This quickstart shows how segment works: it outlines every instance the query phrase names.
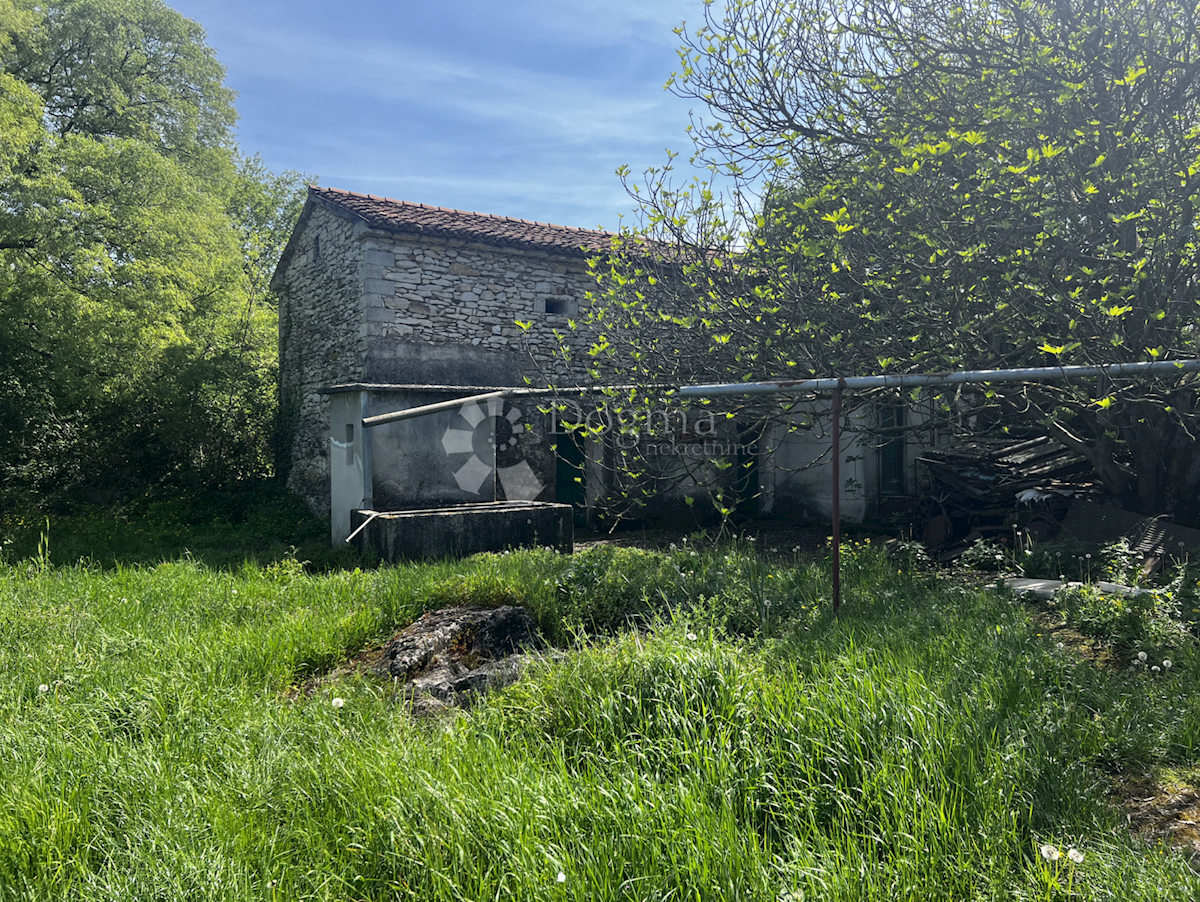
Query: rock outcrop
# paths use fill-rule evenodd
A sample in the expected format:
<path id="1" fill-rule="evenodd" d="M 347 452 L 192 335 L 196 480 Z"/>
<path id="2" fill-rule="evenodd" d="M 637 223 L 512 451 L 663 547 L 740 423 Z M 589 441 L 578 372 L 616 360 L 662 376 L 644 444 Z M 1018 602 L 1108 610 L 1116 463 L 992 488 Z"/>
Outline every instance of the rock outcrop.
<path id="1" fill-rule="evenodd" d="M 522 608 L 514 606 L 485 609 L 459 606 L 427 613 L 396 636 L 386 646 L 379 668 L 382 674 L 404 682 L 406 692 L 418 714 L 447 706 L 466 705 L 485 691 L 514 682 L 530 653 L 544 646 L 529 614 Z"/>

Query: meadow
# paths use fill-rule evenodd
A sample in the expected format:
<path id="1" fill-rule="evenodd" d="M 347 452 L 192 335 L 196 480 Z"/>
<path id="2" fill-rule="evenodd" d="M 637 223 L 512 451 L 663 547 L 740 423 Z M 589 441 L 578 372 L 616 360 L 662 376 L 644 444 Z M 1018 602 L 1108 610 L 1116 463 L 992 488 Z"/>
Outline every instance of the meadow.
<path id="1" fill-rule="evenodd" d="M 956 586 L 919 565 L 862 544 L 845 547 L 844 605 L 839 618 L 829 611 L 830 572 L 822 560 L 765 558 L 751 543 L 695 549 L 685 542 L 660 552 L 600 545 L 569 557 L 536 550 L 425 565 L 307 569 L 294 554 L 220 567 L 187 556 L 160 563 L 56 563 L 46 549 L 0 564 L 0 899 L 328 899 L 1134 900 L 1199 898 L 1200 878 L 1183 851 L 1132 833 L 1112 787 L 1122 774 L 1190 773 L 1200 759 L 1200 693 L 1193 641 L 1113 647 L 1120 667 L 1075 652 L 1048 629 L 1048 615 L 995 588 Z M 340 666 L 428 610 L 455 603 L 523 604 L 561 652 L 532 663 L 520 681 L 463 712 L 416 719 L 393 683 Z M 1148 666 L 1125 666 L 1142 649 Z"/>

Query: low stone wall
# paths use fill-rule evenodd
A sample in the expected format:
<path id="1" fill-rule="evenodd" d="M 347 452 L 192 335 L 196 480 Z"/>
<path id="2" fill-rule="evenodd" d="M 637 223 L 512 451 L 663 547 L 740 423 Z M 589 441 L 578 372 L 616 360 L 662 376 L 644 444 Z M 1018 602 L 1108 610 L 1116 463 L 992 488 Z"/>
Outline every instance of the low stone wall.
<path id="1" fill-rule="evenodd" d="M 355 530 L 361 528 L 354 541 L 362 550 L 371 549 L 386 561 L 458 558 L 484 552 L 498 552 L 516 548 L 549 547 L 564 553 L 573 552 L 573 511 L 570 505 L 533 502 L 493 502 L 432 509 L 393 512 L 355 511 L 352 519 Z"/>

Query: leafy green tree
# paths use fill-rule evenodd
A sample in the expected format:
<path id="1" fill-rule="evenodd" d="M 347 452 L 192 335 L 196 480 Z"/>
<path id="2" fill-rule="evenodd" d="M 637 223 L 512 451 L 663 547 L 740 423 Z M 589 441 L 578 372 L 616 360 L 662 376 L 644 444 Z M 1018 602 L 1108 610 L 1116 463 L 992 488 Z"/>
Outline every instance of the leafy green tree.
<path id="1" fill-rule="evenodd" d="M 279 249 L 279 220 L 295 212 L 300 180 L 293 172 L 276 178 L 255 158 L 240 158 L 232 139 L 233 95 L 201 28 L 157 0 L 68 0 L 47 4 L 0 2 L 3 42 L 0 46 L 0 412 L 0 478 L 9 491 L 85 486 L 112 493 L 186 475 L 211 481 L 261 473 L 269 468 L 274 386 L 275 315 L 262 274 L 268 256 Z"/>
<path id="2" fill-rule="evenodd" d="M 1197 356 L 1200 294 L 1196 234 L 1200 168 L 1200 7 L 1187 0 L 862 0 L 734 0 L 724 9 L 708 4 L 700 28 L 682 34 L 681 66 L 669 86 L 708 108 L 691 126 L 696 161 L 736 186 L 723 204 L 705 183 L 675 187 L 671 163 L 628 188 L 642 204 L 643 228 L 597 268 L 605 287 L 584 327 L 595 330 L 597 356 L 644 381 L 759 379 L 1170 359 Z M 948 423 L 995 422 L 1044 430 L 1085 455 L 1113 494 L 1149 514 L 1168 510 L 1193 521 L 1200 513 L 1196 378 L 1181 377 L 1115 383 L 1002 385 L 935 398 Z M 649 240 L 668 250 L 655 256 L 635 252 Z"/>

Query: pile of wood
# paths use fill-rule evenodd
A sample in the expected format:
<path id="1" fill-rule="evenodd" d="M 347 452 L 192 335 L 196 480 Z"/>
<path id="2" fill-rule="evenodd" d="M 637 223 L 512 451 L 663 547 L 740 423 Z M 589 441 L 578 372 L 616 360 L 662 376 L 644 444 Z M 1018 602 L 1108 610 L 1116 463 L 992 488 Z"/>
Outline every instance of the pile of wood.
<path id="1" fill-rule="evenodd" d="M 1024 440 L 980 439 L 926 452 L 917 461 L 927 472 L 930 490 L 914 507 L 913 529 L 928 548 L 944 560 L 951 560 L 981 537 L 1008 544 L 1018 529 L 1035 541 L 1045 541 L 1055 536 L 1073 498 L 1097 491 L 1087 459 L 1047 436 Z"/>

